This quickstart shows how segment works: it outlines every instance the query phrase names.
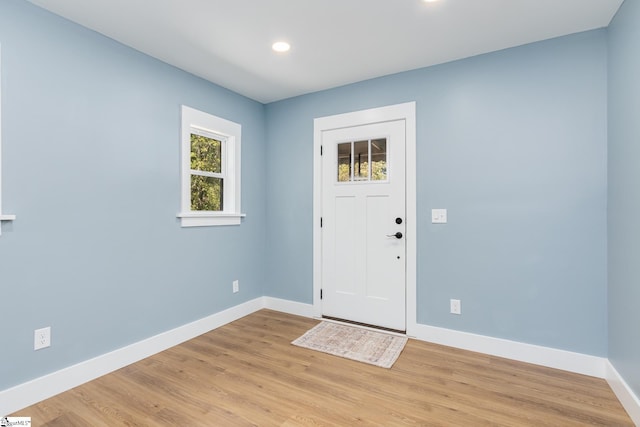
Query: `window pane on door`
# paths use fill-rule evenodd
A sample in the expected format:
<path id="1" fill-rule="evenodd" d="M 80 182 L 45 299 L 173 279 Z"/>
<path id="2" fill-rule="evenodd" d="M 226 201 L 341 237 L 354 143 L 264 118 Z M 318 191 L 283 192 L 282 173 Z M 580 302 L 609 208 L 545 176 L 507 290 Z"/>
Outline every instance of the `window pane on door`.
<path id="1" fill-rule="evenodd" d="M 191 211 L 223 211 L 223 179 L 198 175 L 191 175 Z"/>
<path id="2" fill-rule="evenodd" d="M 371 141 L 371 180 L 376 181 L 382 181 L 387 180 L 387 142 L 385 137 L 380 139 L 375 139 Z"/>
<path id="3" fill-rule="evenodd" d="M 369 141 L 365 140 L 366 141 L 358 141 L 354 143 L 354 152 L 353 165 L 354 173 L 353 173 L 355 181 L 359 181 L 368 180 L 369 174 Z"/>
<path id="4" fill-rule="evenodd" d="M 338 158 L 338 182 L 347 182 L 351 181 L 351 162 L 352 154 L 351 156 L 352 142 L 342 143 L 338 144 L 337 154 Z"/>
<path id="5" fill-rule="evenodd" d="M 191 169 L 215 173 L 222 173 L 222 142 L 216 139 L 192 133 L 191 136 Z"/>
<path id="6" fill-rule="evenodd" d="M 337 163 L 338 167 L 337 176 L 338 182 L 377 181 L 385 181 L 388 179 L 387 166 L 387 138 L 377 138 L 379 139 L 364 140 L 342 143 L 337 144 Z"/>

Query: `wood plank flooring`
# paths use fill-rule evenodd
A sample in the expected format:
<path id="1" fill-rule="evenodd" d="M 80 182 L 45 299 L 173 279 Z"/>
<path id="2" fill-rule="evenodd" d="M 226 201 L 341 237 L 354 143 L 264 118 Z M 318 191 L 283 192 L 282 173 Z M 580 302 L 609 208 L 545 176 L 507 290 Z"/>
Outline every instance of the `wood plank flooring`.
<path id="1" fill-rule="evenodd" d="M 315 325 L 319 321 L 266 310 L 262 310 L 204 335 L 18 412 L 12 416 L 31 416 L 33 426 L 55 427 L 92 426 L 332 426 L 575 426 L 591 425 L 612 426 L 633 426 L 632 422 L 604 380 L 531 365 L 414 340 L 410 340 L 397 362 L 391 369 L 380 368 L 293 346 L 289 343 Z"/>

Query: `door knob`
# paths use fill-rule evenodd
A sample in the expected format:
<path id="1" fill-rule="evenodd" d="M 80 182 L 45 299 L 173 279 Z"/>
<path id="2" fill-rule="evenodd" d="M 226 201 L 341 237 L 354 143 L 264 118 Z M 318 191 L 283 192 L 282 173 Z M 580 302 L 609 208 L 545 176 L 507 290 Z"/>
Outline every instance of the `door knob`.
<path id="1" fill-rule="evenodd" d="M 387 237 L 394 237 L 398 239 L 400 239 L 404 236 L 403 235 L 401 232 L 397 232 L 394 234 L 387 235 Z"/>

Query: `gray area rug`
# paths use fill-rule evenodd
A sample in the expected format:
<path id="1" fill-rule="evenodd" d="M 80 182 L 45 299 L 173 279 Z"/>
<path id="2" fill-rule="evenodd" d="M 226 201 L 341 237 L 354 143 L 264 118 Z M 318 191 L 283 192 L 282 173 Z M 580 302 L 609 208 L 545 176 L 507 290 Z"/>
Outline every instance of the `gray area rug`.
<path id="1" fill-rule="evenodd" d="M 385 368 L 391 368 L 401 353 L 407 341 L 407 337 L 401 336 L 330 322 L 323 321 L 292 342 L 293 345 L 319 351 Z"/>

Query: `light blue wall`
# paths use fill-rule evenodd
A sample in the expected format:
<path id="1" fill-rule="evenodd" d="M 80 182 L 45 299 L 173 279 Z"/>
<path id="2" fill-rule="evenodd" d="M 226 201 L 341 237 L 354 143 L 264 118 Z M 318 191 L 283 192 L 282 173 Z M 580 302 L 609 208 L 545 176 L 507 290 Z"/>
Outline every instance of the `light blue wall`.
<path id="1" fill-rule="evenodd" d="M 308 303 L 312 303 L 312 206 L 313 118 L 408 101 L 417 101 L 418 323 L 443 327 L 600 356 L 607 355 L 606 282 L 606 132 L 607 72 L 606 31 L 600 30 L 561 38 L 442 65 L 381 78 L 267 105 L 268 153 L 268 231 L 270 278 L 268 295 Z M 430 208 L 448 208 L 448 225 L 430 225 Z M 463 316 L 449 315 L 449 298 L 462 299 Z"/>
<path id="2" fill-rule="evenodd" d="M 264 106 L 169 66 L 55 16 L 21 0 L 1 0 L 0 5 L 0 41 L 2 56 L 3 209 L 18 216 L 14 223 L 4 223 L 0 243 L 0 346 L 0 390 L 104 353 L 263 295 L 266 216 Z M 179 135 L 181 103 L 242 124 L 243 185 L 242 206 L 248 217 L 240 227 L 181 228 L 176 216 L 180 206 Z M 51 325 L 53 347 L 33 352 L 33 330 Z M 231 286 L 233 279 L 240 279 L 241 293 L 232 294 Z"/>
<path id="3" fill-rule="evenodd" d="M 609 152 L 608 181 L 609 281 L 608 302 L 609 324 L 609 359 L 636 394 L 640 396 L 640 301 L 640 84 L 640 2 L 636 0 L 626 0 L 609 28 Z"/>

